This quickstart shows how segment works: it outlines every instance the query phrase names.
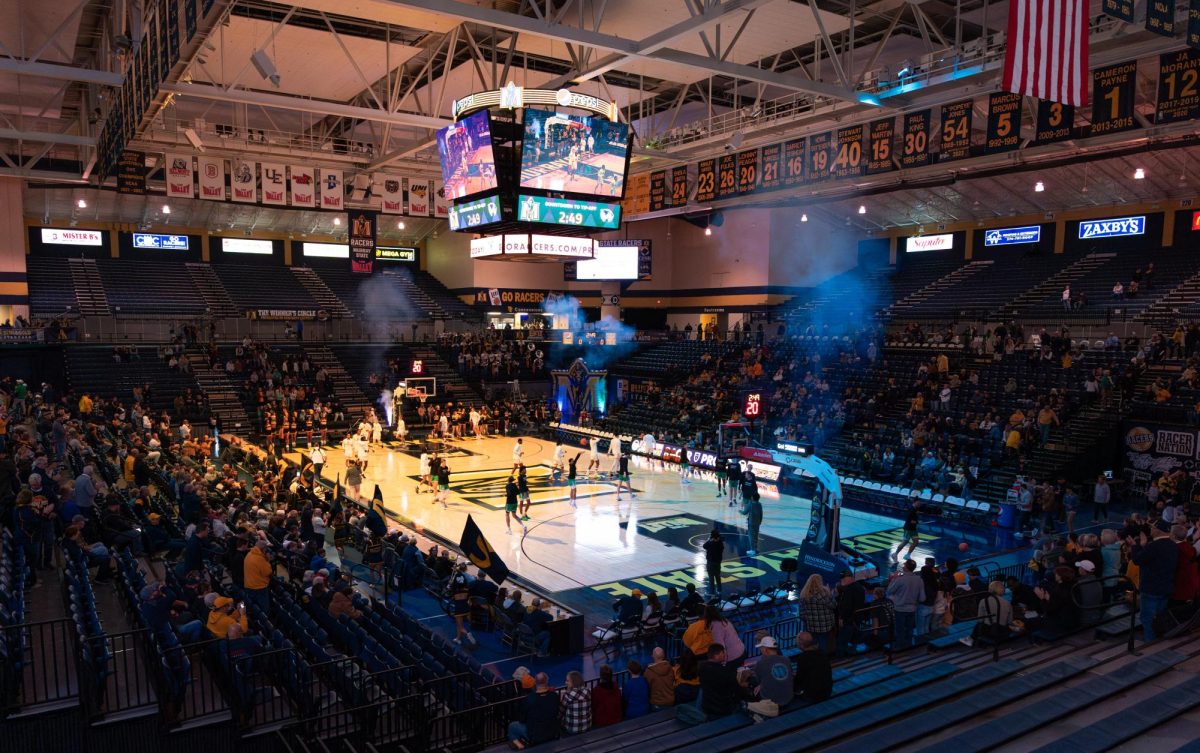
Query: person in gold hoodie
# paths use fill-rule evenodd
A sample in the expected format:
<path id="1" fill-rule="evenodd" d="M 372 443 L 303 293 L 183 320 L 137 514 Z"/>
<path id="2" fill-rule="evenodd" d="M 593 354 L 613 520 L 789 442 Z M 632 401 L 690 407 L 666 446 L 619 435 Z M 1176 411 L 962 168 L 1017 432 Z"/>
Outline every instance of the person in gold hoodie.
<path id="1" fill-rule="evenodd" d="M 207 622 L 207 629 L 214 638 L 227 638 L 229 626 L 235 623 L 239 624 L 244 631 L 249 630 L 248 621 L 244 609 L 235 605 L 231 598 L 224 596 L 219 596 L 213 602 L 213 607 L 209 614 Z"/>
<path id="2" fill-rule="evenodd" d="M 260 538 L 246 554 L 243 564 L 243 573 L 245 593 L 245 598 L 248 603 L 254 604 L 265 612 L 269 610 L 269 591 L 270 581 L 274 571 L 274 567 L 267 554 L 268 542 Z"/>

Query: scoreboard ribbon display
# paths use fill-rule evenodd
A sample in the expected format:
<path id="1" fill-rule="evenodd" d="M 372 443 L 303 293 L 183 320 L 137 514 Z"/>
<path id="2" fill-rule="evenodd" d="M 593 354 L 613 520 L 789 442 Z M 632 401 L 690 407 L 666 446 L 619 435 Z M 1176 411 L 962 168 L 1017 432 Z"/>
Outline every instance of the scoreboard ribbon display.
<path id="1" fill-rule="evenodd" d="M 986 149 L 986 153 L 999 153 L 1017 148 L 1021 140 L 1021 110 L 1023 97 L 1020 93 L 1001 92 L 990 95 L 989 99 Z"/>
<path id="2" fill-rule="evenodd" d="M 1167 53 L 1160 56 L 1160 60 L 1155 123 L 1165 123 L 1196 119 L 1200 114 L 1200 88 L 1197 83 L 1200 76 L 1200 52 L 1191 49 L 1172 53 Z"/>
<path id="3" fill-rule="evenodd" d="M 931 109 L 917 112 L 904 115 L 904 122 L 903 141 L 899 160 L 901 169 L 919 167 L 929 164 L 929 138 L 931 123 Z"/>
<path id="4" fill-rule="evenodd" d="M 1134 60 L 1093 71 L 1092 121 L 1090 135 L 1094 136 L 1131 129 L 1137 125 L 1133 115 L 1137 73 L 1137 62 Z"/>
<path id="5" fill-rule="evenodd" d="M 945 161 L 962 159 L 970 156 L 973 103 L 972 99 L 944 105 L 941 109 L 941 153 L 940 160 Z"/>

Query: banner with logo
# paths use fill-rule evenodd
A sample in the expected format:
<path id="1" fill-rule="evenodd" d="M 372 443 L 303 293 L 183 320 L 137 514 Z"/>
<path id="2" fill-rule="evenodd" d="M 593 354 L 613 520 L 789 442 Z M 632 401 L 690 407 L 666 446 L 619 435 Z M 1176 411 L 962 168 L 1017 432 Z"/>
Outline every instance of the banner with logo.
<path id="1" fill-rule="evenodd" d="M 285 166 L 280 163 L 259 163 L 260 177 L 262 189 L 262 201 L 263 205 L 283 206 L 287 205 L 287 183 Z"/>
<path id="2" fill-rule="evenodd" d="M 440 180 L 435 180 L 433 184 L 434 216 L 441 218 L 448 218 L 449 214 L 450 200 L 446 195 L 444 182 Z"/>
<path id="3" fill-rule="evenodd" d="M 299 166 L 291 165 L 290 170 L 291 195 L 290 200 L 290 206 L 310 208 L 316 208 L 316 181 L 314 168 L 307 166 Z"/>
<path id="4" fill-rule="evenodd" d="M 404 209 L 403 202 L 403 192 L 402 177 L 391 174 L 383 174 L 378 185 L 382 201 L 382 212 L 390 214 L 403 214 Z"/>
<path id="5" fill-rule="evenodd" d="M 255 168 L 255 163 L 242 160 L 232 160 L 231 165 L 231 197 L 234 202 L 247 203 L 257 203 L 257 192 Z"/>
<path id="6" fill-rule="evenodd" d="M 1148 481 L 1162 473 L 1171 473 L 1181 468 L 1194 477 L 1200 477 L 1200 468 L 1198 452 L 1198 431 L 1193 428 L 1148 422 L 1134 422 L 1128 421 L 1124 423 L 1123 448 L 1123 466 L 1132 472 L 1135 480 Z"/>
<path id="7" fill-rule="evenodd" d="M 191 199 L 195 196 L 193 163 L 191 154 L 169 153 L 165 157 L 166 190 L 168 198 Z"/>
<path id="8" fill-rule="evenodd" d="M 322 168 L 320 176 L 320 208 L 327 210 L 339 211 L 343 209 L 344 194 L 343 171 Z"/>
<path id="9" fill-rule="evenodd" d="M 199 171 L 199 198 L 207 200 L 223 201 L 226 199 L 224 165 L 224 159 L 201 156 L 197 160 Z"/>
<path id="10" fill-rule="evenodd" d="M 469 513 L 460 541 L 460 548 L 464 555 L 468 559 L 498 585 L 502 585 L 509 576 L 508 568 L 487 540 Z"/>
<path id="11" fill-rule="evenodd" d="M 408 198 L 408 213 L 413 216 L 431 216 L 430 185 L 428 179 L 418 179 L 410 178 L 406 179 Z"/>
<path id="12" fill-rule="evenodd" d="M 351 209 L 348 213 L 350 258 L 351 272 L 370 274 L 372 271 L 376 245 L 377 213 L 371 210 Z"/>

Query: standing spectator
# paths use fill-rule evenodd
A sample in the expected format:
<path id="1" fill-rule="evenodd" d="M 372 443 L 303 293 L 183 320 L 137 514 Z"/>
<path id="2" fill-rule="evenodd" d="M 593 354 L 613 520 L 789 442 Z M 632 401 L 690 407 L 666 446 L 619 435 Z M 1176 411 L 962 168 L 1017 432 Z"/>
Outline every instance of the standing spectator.
<path id="1" fill-rule="evenodd" d="M 826 586 L 822 577 L 814 573 L 807 580 L 799 596 L 799 612 L 803 625 L 814 637 L 824 651 L 830 651 L 830 639 L 836 627 L 837 615 L 837 606 L 830 591 Z"/>
<path id="2" fill-rule="evenodd" d="M 791 659 L 795 666 L 795 691 L 799 698 L 807 703 L 814 703 L 828 699 L 832 693 L 832 668 L 828 655 L 817 646 L 812 635 L 806 632 L 800 632 L 797 637 L 797 644 L 800 649 L 800 653 L 793 655 Z"/>
<path id="3" fill-rule="evenodd" d="M 745 473 L 745 480 L 743 484 L 743 500 L 742 513 L 746 516 L 749 541 L 750 546 L 746 553 L 749 556 L 755 556 L 759 545 L 759 532 L 763 516 L 763 511 L 758 492 L 757 484 L 752 471 L 748 470 Z"/>
<path id="4" fill-rule="evenodd" d="M 78 508 L 80 513 L 89 518 L 95 517 L 94 501 L 98 491 L 93 479 L 94 467 L 89 463 L 83 467 L 82 471 L 75 481 L 73 497 L 75 504 Z"/>
<path id="5" fill-rule="evenodd" d="M 673 706 L 675 701 L 676 678 L 672 667 L 666 659 L 665 651 L 660 647 L 655 647 L 652 652 L 652 662 L 646 667 L 645 677 L 649 687 L 649 700 L 652 709 L 656 710 Z"/>
<path id="6" fill-rule="evenodd" d="M 1191 602 L 1200 596 L 1200 570 L 1197 565 L 1197 551 L 1187 537 L 1187 527 L 1181 524 L 1172 525 L 1171 538 L 1175 542 L 1179 552 L 1176 569 L 1172 599 L 1178 602 Z"/>
<path id="7" fill-rule="evenodd" d="M 1111 489 L 1105 476 L 1102 473 L 1097 479 L 1093 494 L 1094 508 L 1093 521 L 1100 519 L 1107 523 L 1108 515 L 1108 506 L 1111 500 Z"/>
<path id="8" fill-rule="evenodd" d="M 707 579 L 706 583 L 710 595 L 720 595 L 721 579 L 721 565 L 724 553 L 724 545 L 719 531 L 714 526 L 709 538 L 704 544 Z"/>
<path id="9" fill-rule="evenodd" d="M 1170 538 L 1170 525 L 1160 520 L 1152 527 L 1152 538 L 1148 538 L 1144 531 L 1140 532 L 1136 541 L 1131 537 L 1127 538 L 1131 551 L 1131 560 L 1140 570 L 1140 616 L 1146 642 L 1151 642 L 1158 638 L 1153 623 L 1158 614 L 1166 608 L 1168 600 L 1174 592 L 1176 566 L 1180 550 Z"/>
<path id="10" fill-rule="evenodd" d="M 895 638 L 898 649 L 902 650 L 911 646 L 915 627 L 917 605 L 925 599 L 924 584 L 920 576 L 916 575 L 916 562 L 906 559 L 902 572 L 887 586 L 886 595 L 893 602 L 895 614 Z"/>
<path id="11" fill-rule="evenodd" d="M 592 700 L 590 690 L 586 687 L 581 673 L 577 671 L 572 671 L 567 674 L 566 681 L 566 689 L 561 692 L 559 704 L 562 729 L 566 735 L 580 734 L 592 728 Z"/>
<path id="12" fill-rule="evenodd" d="M 843 657 L 851 652 L 851 648 L 856 646 L 858 641 L 858 627 L 859 611 L 865 606 L 866 594 L 864 586 L 855 579 L 853 573 L 847 570 L 842 572 L 837 592 L 837 613 L 839 629 L 837 635 L 837 653 Z"/>
<path id="13" fill-rule="evenodd" d="M 267 541 L 260 539 L 255 544 L 247 553 L 243 561 L 243 576 L 245 591 L 245 598 L 248 603 L 255 605 L 265 613 L 269 612 L 269 588 L 274 569 L 267 553 L 268 545 Z"/>
<path id="14" fill-rule="evenodd" d="M 622 699 L 621 690 L 615 683 L 611 666 L 607 665 L 602 665 L 599 671 L 599 682 L 592 692 L 592 718 L 594 727 L 601 727 L 619 723 L 622 718 Z"/>
<path id="15" fill-rule="evenodd" d="M 675 692 L 674 701 L 676 706 L 692 703 L 698 698 L 699 690 L 698 657 L 690 651 L 684 651 L 680 656 L 674 672 L 675 682 Z"/>
<path id="16" fill-rule="evenodd" d="M 530 745 L 535 745 L 556 739 L 559 735 L 559 711 L 560 701 L 557 693 L 550 687 L 548 676 L 544 673 L 537 673 L 535 680 L 535 689 L 521 700 L 517 713 L 518 719 L 509 724 L 508 731 L 509 744 L 513 749 L 521 750 Z"/>
<path id="17" fill-rule="evenodd" d="M 650 712 L 650 689 L 647 679 L 642 676 L 642 666 L 637 660 L 630 660 L 627 665 L 627 670 L 629 674 L 622 691 L 622 696 L 624 711 L 624 718 L 629 719 L 643 716 Z"/>

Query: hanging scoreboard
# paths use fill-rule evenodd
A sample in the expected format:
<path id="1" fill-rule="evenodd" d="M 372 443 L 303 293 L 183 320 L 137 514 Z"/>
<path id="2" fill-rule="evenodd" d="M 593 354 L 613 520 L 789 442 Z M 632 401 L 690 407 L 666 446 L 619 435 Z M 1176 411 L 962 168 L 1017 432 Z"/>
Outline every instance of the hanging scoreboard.
<path id="1" fill-rule="evenodd" d="M 826 132 L 810 137 L 808 147 L 808 182 L 819 182 L 827 180 L 830 176 L 830 150 L 833 139 L 833 132 Z"/>
<path id="2" fill-rule="evenodd" d="M 866 174 L 877 174 L 887 172 L 893 169 L 892 150 L 895 127 L 895 118 L 886 118 L 874 121 L 869 125 L 869 149 L 865 169 Z"/>
<path id="3" fill-rule="evenodd" d="M 715 159 L 705 159 L 698 162 L 696 202 L 701 203 L 712 202 L 716 197 L 716 177 L 717 171 Z"/>
<path id="4" fill-rule="evenodd" d="M 1038 105 L 1036 129 L 1034 139 L 1035 143 L 1043 144 L 1066 140 L 1073 137 L 1075 112 L 1074 106 L 1048 100 L 1040 100 Z"/>
<path id="5" fill-rule="evenodd" d="M 1195 119 L 1200 117 L 1200 88 L 1197 83 L 1200 76 L 1200 52 L 1192 49 L 1160 55 L 1160 61 L 1155 122 L 1160 124 Z"/>
<path id="6" fill-rule="evenodd" d="M 972 126 L 973 100 L 966 100 L 941 106 L 940 160 L 944 161 L 964 159 L 970 156 Z"/>
<path id="7" fill-rule="evenodd" d="M 649 207 L 648 211 L 653 212 L 659 211 L 667 207 L 666 176 L 666 170 L 655 171 L 650 174 L 649 199 Z"/>
<path id="8" fill-rule="evenodd" d="M 759 165 L 760 175 L 759 186 L 761 191 L 773 191 L 783 186 L 783 144 L 777 143 L 761 147 Z"/>
<path id="9" fill-rule="evenodd" d="M 1021 140 L 1021 112 L 1023 97 L 1020 93 L 1001 92 L 990 95 L 989 100 L 985 153 L 997 153 L 1011 150 L 1019 147 Z"/>
<path id="10" fill-rule="evenodd" d="M 685 165 L 673 167 L 670 172 L 670 207 L 682 207 L 687 205 L 689 188 L 688 181 L 688 167 Z"/>
<path id="11" fill-rule="evenodd" d="M 805 182 L 806 148 L 806 137 L 783 142 L 783 182 L 785 187 L 799 186 Z"/>
<path id="12" fill-rule="evenodd" d="M 837 179 L 849 177 L 861 176 L 863 171 L 865 131 L 863 124 L 837 129 L 835 142 L 831 154 L 831 165 L 829 171 L 830 177 Z"/>
<path id="13" fill-rule="evenodd" d="M 1093 71 L 1092 110 L 1092 121 L 1089 135 L 1093 136 L 1133 129 L 1137 125 L 1134 116 L 1134 102 L 1136 90 L 1137 62 L 1136 60 L 1110 66 Z"/>
<path id="14" fill-rule="evenodd" d="M 736 154 L 724 154 L 719 159 L 717 169 L 717 199 L 729 198 L 737 195 L 737 169 Z"/>
<path id="15" fill-rule="evenodd" d="M 918 112 L 909 113 L 904 116 L 904 125 L 902 145 L 900 151 L 899 161 L 901 169 L 920 167 L 929 164 L 929 140 L 931 121 L 931 109 Z"/>
<path id="16" fill-rule="evenodd" d="M 759 170 L 759 149 L 744 150 L 738 153 L 736 158 L 737 180 L 737 187 L 738 193 L 743 195 L 753 193 L 758 186 Z"/>

